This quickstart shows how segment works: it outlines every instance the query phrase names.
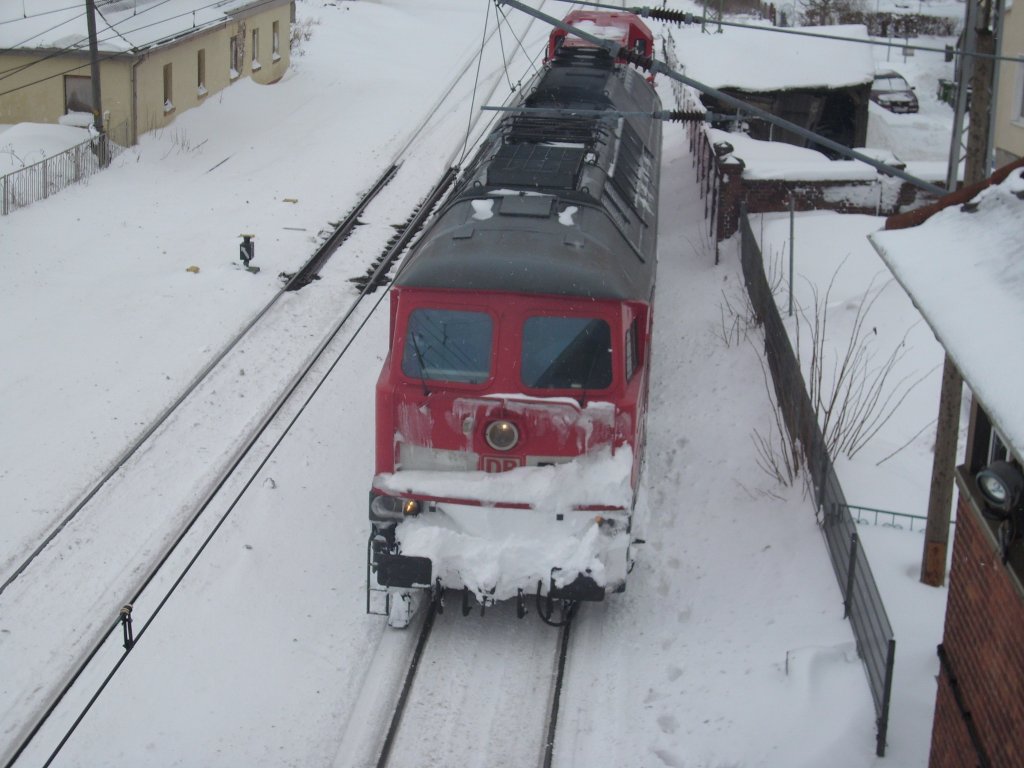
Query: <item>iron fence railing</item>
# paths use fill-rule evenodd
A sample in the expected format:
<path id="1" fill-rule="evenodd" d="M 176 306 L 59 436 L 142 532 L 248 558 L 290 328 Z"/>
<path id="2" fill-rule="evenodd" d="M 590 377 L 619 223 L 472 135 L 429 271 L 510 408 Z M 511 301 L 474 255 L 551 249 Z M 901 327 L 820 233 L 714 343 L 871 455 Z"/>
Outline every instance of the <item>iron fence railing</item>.
<path id="1" fill-rule="evenodd" d="M 83 180 L 105 167 L 128 146 L 128 123 L 122 125 L 103 135 L 89 139 L 58 154 L 0 177 L 0 215 L 7 215 L 12 211 L 48 197 L 70 185 Z"/>
<path id="2" fill-rule="evenodd" d="M 877 716 L 876 755 L 884 756 L 895 651 L 894 634 L 866 557 L 858 539 L 856 527 L 829 455 L 797 360 L 765 274 L 761 252 L 752 231 L 744 208 L 740 213 L 741 261 L 746 286 L 757 319 L 764 329 L 766 358 L 771 371 L 778 404 L 791 439 L 800 445 L 813 488 L 825 539 L 855 637 L 858 653 L 864 663 Z"/>

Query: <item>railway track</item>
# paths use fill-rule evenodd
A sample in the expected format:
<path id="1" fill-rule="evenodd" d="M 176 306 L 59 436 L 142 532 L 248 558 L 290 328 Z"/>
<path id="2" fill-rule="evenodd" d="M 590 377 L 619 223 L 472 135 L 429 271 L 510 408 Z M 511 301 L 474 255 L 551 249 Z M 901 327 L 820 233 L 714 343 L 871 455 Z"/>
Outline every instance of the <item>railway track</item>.
<path id="1" fill-rule="evenodd" d="M 380 694 L 378 674 L 369 670 L 360 699 L 369 702 L 361 718 L 361 729 L 375 726 L 379 739 L 341 745 L 346 758 L 335 762 L 335 767 L 363 765 L 390 768 L 429 764 L 475 764 L 534 765 L 551 768 L 565 672 L 570 646 L 571 621 L 555 631 L 537 622 L 517 620 L 511 606 L 493 606 L 485 620 L 467 622 L 435 612 L 432 604 L 423 606 L 423 615 L 399 652 L 389 656 L 390 663 L 402 669 L 400 676 L 391 676 L 389 693 Z M 389 696 L 389 704 L 373 703 L 374 697 Z M 402 635 L 396 630 L 387 630 L 386 635 Z M 454 730 L 438 724 L 457 724 Z M 501 670 L 499 679 L 495 679 L 495 667 Z"/>
<path id="2" fill-rule="evenodd" d="M 254 481 L 257 475 L 341 357 L 360 327 L 352 328 L 353 320 L 365 322 L 373 308 L 357 316 L 372 285 L 377 283 L 400 252 L 397 243 L 383 248 L 384 255 L 374 277 L 357 295 L 317 348 L 222 468 L 173 537 L 147 566 L 144 574 L 121 604 L 109 606 L 110 620 L 95 631 L 92 640 L 51 700 L 45 706 L 4 765 L 13 766 L 83 675 L 114 637 L 123 641 L 123 652 L 110 669 L 96 693 L 78 715 L 51 755 L 55 756 L 83 718 L 102 690 L 118 671 L 134 647 L 144 636 L 156 617 Z M 426 217 L 432 206 L 450 184 L 452 173 L 449 169 L 409 221 L 416 221 Z M 83 503 L 19 569 L 19 574 L 27 571 L 85 507 Z M 224 511 L 203 526 L 201 522 L 210 515 L 214 501 L 225 494 L 231 499 Z M 139 630 L 135 626 L 135 607 L 144 602 L 154 606 Z M 111 471 L 90 495 L 91 500 L 116 473 Z M 171 409 L 150 433 L 154 435 L 175 410 Z M 378 182 L 368 195 L 375 196 L 384 186 Z M 149 447 L 143 442 L 131 449 L 132 454 Z M 190 388 L 189 395 L 198 390 L 205 377 Z M 182 407 L 188 398 L 182 397 L 176 407 Z M 336 233 L 353 224 L 343 224 Z"/>
<path id="3" fill-rule="evenodd" d="M 71 522 L 77 518 L 117 474 L 148 444 L 154 436 L 183 405 L 211 376 L 229 355 L 240 346 L 287 292 L 297 290 L 312 281 L 327 260 L 351 234 L 358 223 L 358 218 L 398 172 L 399 164 L 392 164 L 385 170 L 368 191 L 362 194 L 352 210 L 297 273 L 288 276 L 284 285 L 244 326 L 230 341 L 221 348 L 176 398 L 148 424 L 141 434 L 60 518 L 57 524 L 48 531 L 26 557 L 10 570 L 0 585 L 0 597 L 18 579 L 57 538 Z"/>
<path id="4" fill-rule="evenodd" d="M 334 366 L 325 364 L 333 354 L 338 360 L 371 313 L 362 300 L 387 279 L 386 275 L 453 181 L 457 170 L 449 166 L 441 180 L 410 215 L 361 276 L 353 280 L 360 290 L 353 302 L 253 426 L 228 450 L 221 450 L 217 468 L 200 477 L 200 499 L 171 517 L 174 527 L 138 546 L 139 557 L 126 561 L 119 573 L 131 576 L 130 584 L 108 585 L 84 610 L 92 617 L 75 628 L 81 638 L 75 651 L 62 654 L 67 660 L 67 672 L 51 683 L 41 681 L 28 701 L 16 702 L 20 723 L 8 724 L 6 734 L 15 736 L 0 753 L 1 765 L 12 768 L 57 711 L 88 668 L 90 680 L 97 677 L 96 665 L 109 664 L 111 643 L 123 642 L 123 651 L 110 667 L 96 691 L 77 715 L 63 714 L 56 720 L 73 723 L 50 755 L 49 765 L 136 645 L 144 637 L 155 618 L 233 510 L 270 455 L 258 447 L 271 444 L 271 452 L 298 417 L 315 392 Z M 21 590 L 27 581 L 49 593 L 45 579 L 23 579 L 35 570 L 48 575 L 54 559 L 63 560 L 63 553 L 54 554 L 81 536 L 75 530 L 95 509 L 121 505 L 111 499 L 132 484 L 125 481 L 161 443 L 176 443 L 174 424 L 194 418 L 187 412 L 191 401 L 210 397 L 207 391 L 224 385 L 217 377 L 243 352 L 248 339 L 259 338 L 284 295 L 310 283 L 360 222 L 360 218 L 401 170 L 402 156 L 416 150 L 415 142 L 472 66 L 471 59 L 441 96 L 429 115 L 415 128 L 397 156 L 311 258 L 190 383 L 184 392 L 147 427 L 142 435 L 76 503 L 0 584 L 0 603 L 30 599 L 31 589 Z M 123 590 L 126 598 L 112 604 L 108 593 Z M 220 515 L 210 508 L 234 496 Z M 115 532 L 118 524 L 100 521 L 96 527 Z M 139 488 L 123 492 L 138 503 Z M 54 615 L 44 607 L 40 627 Z M 156 606 L 147 616 L 139 609 L 141 604 Z M 56 572 L 50 581 L 61 581 L 62 574 Z"/>

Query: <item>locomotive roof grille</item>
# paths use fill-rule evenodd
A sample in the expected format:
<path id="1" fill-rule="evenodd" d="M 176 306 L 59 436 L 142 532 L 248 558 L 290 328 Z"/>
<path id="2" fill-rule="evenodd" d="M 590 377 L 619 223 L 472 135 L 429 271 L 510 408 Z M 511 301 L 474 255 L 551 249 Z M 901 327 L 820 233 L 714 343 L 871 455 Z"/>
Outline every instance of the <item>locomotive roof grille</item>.
<path id="1" fill-rule="evenodd" d="M 602 135 L 607 134 L 607 128 L 601 121 L 592 116 L 576 117 L 525 115 L 516 115 L 508 120 L 505 126 L 505 142 L 510 143 L 535 142 L 593 144 Z"/>
<path id="2" fill-rule="evenodd" d="M 637 215 L 643 220 L 647 220 L 649 211 L 646 199 L 648 195 L 649 167 L 652 161 L 639 136 L 629 123 L 624 121 L 622 127 L 618 151 L 611 177 L 611 182 Z"/>
<path id="3" fill-rule="evenodd" d="M 523 143 L 502 145 L 488 168 L 487 184 L 520 187 L 541 187 L 570 190 L 575 188 L 579 176 L 586 150 L 582 148 Z"/>
<path id="4" fill-rule="evenodd" d="M 570 66 L 574 67 L 587 66 L 604 69 L 610 69 L 613 64 L 612 56 L 606 49 L 595 47 L 561 47 L 556 53 L 550 64 L 556 67 Z"/>

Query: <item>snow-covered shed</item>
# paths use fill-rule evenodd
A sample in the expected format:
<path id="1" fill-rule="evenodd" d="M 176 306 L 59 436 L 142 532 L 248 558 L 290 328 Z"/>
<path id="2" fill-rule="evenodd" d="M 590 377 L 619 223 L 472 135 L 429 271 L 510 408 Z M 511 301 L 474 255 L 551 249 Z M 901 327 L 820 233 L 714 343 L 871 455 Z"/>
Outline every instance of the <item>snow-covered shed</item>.
<path id="1" fill-rule="evenodd" d="M 709 34 L 701 34 L 700 27 L 695 25 L 676 35 L 676 51 L 688 77 L 849 147 L 865 146 L 867 132 L 868 106 L 874 74 L 874 62 L 869 45 L 821 37 L 790 34 L 792 30 L 780 29 L 752 20 L 750 28 L 722 27 L 720 35 L 711 21 L 707 27 Z M 760 120 L 746 117 L 750 135 L 756 139 L 782 141 L 799 146 L 809 146 L 806 139 Z M 802 27 L 798 32 L 867 40 L 865 27 L 857 25 L 823 27 Z M 712 97 L 702 96 L 702 102 L 713 112 L 732 115 L 736 110 L 719 104 Z"/>
<path id="2" fill-rule="evenodd" d="M 193 0 L 94 0 L 102 110 L 105 126 L 118 141 L 134 142 L 140 133 L 168 125 L 176 114 L 197 105 L 244 76 L 262 84 L 279 81 L 289 66 L 289 42 L 293 0 L 228 0 L 198 3 Z M 53 123 L 67 113 L 94 113 L 87 14 L 85 0 L 23 0 L 0 4 L 0 125 L 24 122 Z"/>
<path id="3" fill-rule="evenodd" d="M 933 209 L 904 215 L 913 226 L 874 233 L 869 239 L 915 303 L 970 390 L 972 403 L 964 461 L 954 473 L 959 496 L 943 643 L 938 647 L 941 661 L 929 768 L 975 765 L 1010 768 L 1024 764 L 1024 747 L 1019 737 L 1024 719 L 1024 544 L 1024 398 L 1020 384 L 1024 379 L 1024 356 L 1020 355 L 1024 330 L 1024 241 L 1020 234 L 1024 216 L 1024 160 L 999 171 L 983 189 L 962 190 L 940 200 Z"/>

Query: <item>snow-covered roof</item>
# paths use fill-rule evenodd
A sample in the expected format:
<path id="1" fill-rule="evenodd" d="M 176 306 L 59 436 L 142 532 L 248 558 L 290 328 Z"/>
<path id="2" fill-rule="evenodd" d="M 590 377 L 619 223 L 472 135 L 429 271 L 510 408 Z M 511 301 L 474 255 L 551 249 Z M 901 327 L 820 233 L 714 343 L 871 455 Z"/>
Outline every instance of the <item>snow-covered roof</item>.
<path id="1" fill-rule="evenodd" d="M 232 13 L 261 0 L 95 0 L 98 49 L 113 53 L 148 49 L 192 31 L 224 22 Z M 88 50 L 87 21 L 84 2 L 69 2 L 65 0 L 24 0 L 0 3 L 0 49 L 57 49 Z"/>
<path id="2" fill-rule="evenodd" d="M 872 244 L 915 303 L 996 427 L 1018 456 L 1024 456 L 1024 410 L 1019 382 L 1024 380 L 1024 358 L 1019 354 L 1024 326 L 1024 241 L 1021 237 L 1021 222 L 1024 218 L 1024 167 L 1017 167 L 1001 182 L 981 191 L 968 205 L 945 207 L 914 228 L 881 231 L 870 236 Z"/>
<path id="3" fill-rule="evenodd" d="M 787 34 L 775 31 L 764 22 L 765 28 L 748 28 L 723 27 L 721 34 L 701 34 L 699 25 L 694 25 L 674 34 L 678 54 L 686 75 L 714 88 L 730 88 L 753 92 L 825 87 L 835 88 L 868 83 L 873 80 L 875 65 L 870 45 Z M 862 24 L 824 27 L 800 27 L 800 32 L 820 33 L 834 36 L 867 39 L 866 29 Z M 708 29 L 715 30 L 713 23 L 708 22 Z"/>

